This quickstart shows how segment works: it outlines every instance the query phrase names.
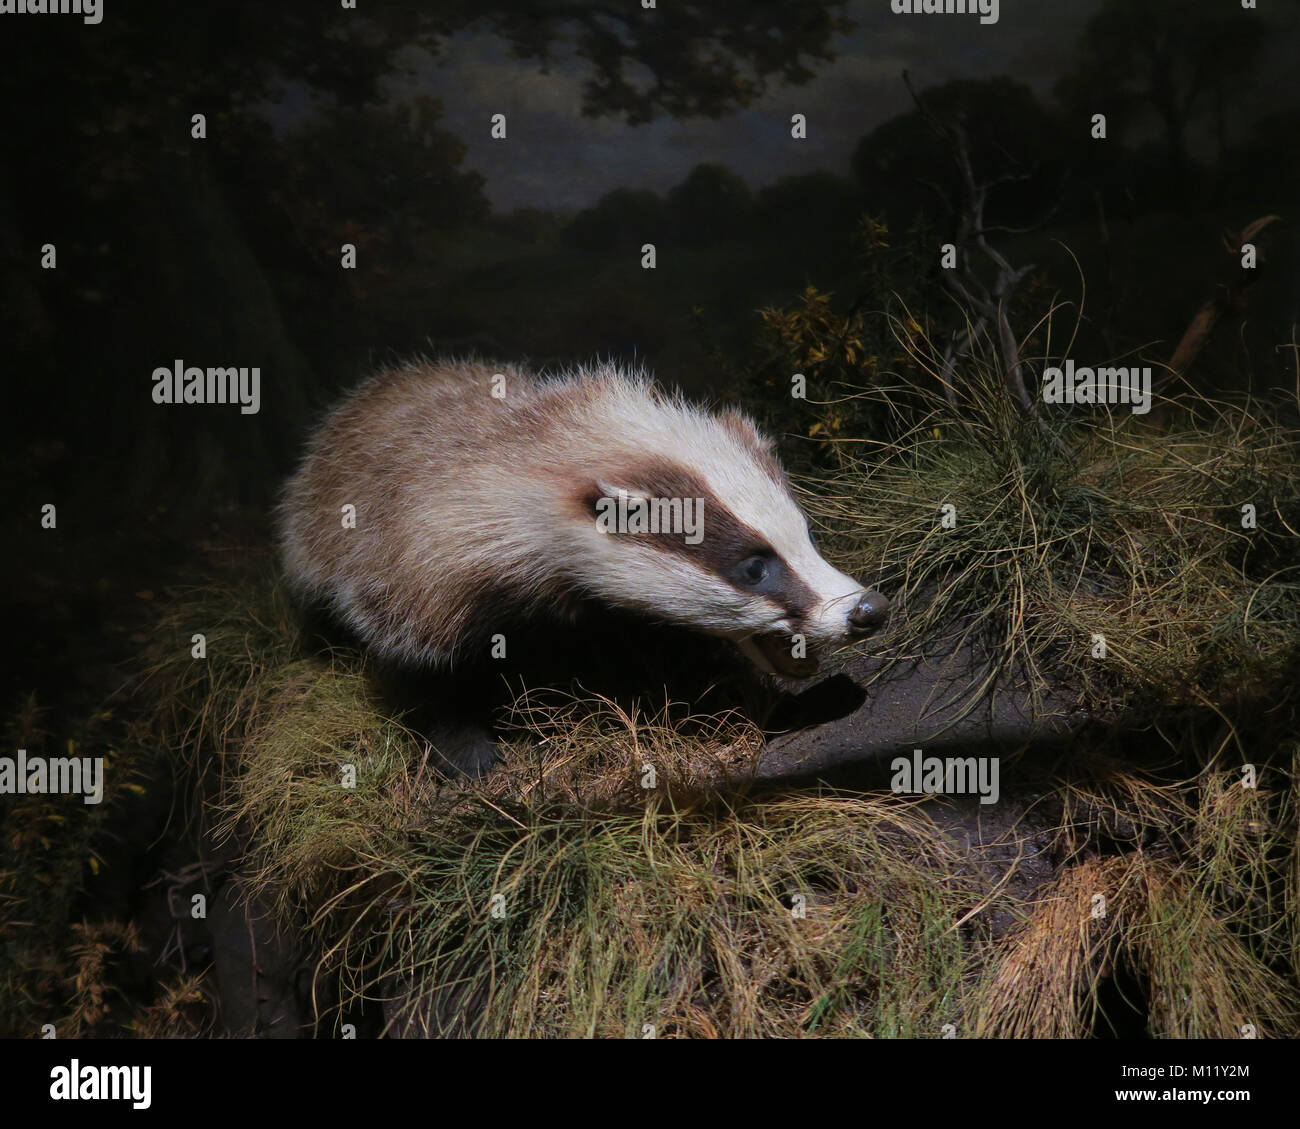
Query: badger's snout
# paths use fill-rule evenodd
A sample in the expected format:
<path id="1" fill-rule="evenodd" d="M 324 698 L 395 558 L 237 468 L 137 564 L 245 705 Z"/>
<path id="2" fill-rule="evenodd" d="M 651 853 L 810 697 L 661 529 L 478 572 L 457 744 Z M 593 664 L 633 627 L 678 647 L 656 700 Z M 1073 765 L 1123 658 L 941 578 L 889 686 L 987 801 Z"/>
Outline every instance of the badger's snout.
<path id="1" fill-rule="evenodd" d="M 807 678 L 815 674 L 819 666 L 816 649 L 844 640 L 846 636 L 862 637 L 879 628 L 886 620 L 890 606 L 889 600 L 877 590 L 863 590 L 846 576 L 837 573 L 846 584 L 851 584 L 853 589 L 833 602 L 821 605 L 821 617 L 817 621 L 828 634 L 812 637 L 813 642 L 808 652 L 792 653 L 791 635 L 781 631 L 756 634 L 736 640 L 742 650 L 761 670 L 794 678 Z M 854 601 L 847 614 L 842 610 L 844 601 L 851 597 Z M 841 610 L 833 611 L 835 601 Z M 796 637 L 802 638 L 802 632 L 797 632 Z"/>
<path id="2" fill-rule="evenodd" d="M 848 628 L 850 633 L 858 635 L 868 634 L 882 625 L 887 617 L 890 605 L 888 600 L 882 593 L 872 590 L 867 590 L 848 612 Z"/>

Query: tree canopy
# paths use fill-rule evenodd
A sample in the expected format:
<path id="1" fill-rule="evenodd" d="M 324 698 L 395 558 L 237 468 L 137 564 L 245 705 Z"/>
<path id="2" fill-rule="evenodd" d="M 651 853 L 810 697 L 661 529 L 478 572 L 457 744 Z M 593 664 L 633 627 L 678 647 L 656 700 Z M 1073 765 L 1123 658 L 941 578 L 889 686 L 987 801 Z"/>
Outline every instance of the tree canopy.
<path id="1" fill-rule="evenodd" d="M 1089 21 L 1079 42 L 1077 66 L 1057 83 L 1056 94 L 1068 108 L 1108 114 L 1121 138 L 1139 124 L 1144 113 L 1152 112 L 1160 124 L 1171 156 L 1184 165 L 1188 159 L 1188 129 L 1196 119 L 1211 112 L 1222 113 L 1225 103 L 1251 81 L 1251 70 L 1268 38 L 1267 19 L 1260 11 L 1212 0 L 1108 0 Z"/>

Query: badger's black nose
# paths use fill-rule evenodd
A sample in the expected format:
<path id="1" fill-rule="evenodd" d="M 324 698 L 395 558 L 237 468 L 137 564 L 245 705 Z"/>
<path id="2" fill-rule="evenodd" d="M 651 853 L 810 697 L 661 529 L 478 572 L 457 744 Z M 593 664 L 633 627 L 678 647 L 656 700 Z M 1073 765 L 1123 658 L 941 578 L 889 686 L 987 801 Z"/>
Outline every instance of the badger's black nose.
<path id="1" fill-rule="evenodd" d="M 889 608 L 889 601 L 883 594 L 869 589 L 860 599 L 848 614 L 850 630 L 857 632 L 866 632 L 878 627 L 885 621 Z"/>

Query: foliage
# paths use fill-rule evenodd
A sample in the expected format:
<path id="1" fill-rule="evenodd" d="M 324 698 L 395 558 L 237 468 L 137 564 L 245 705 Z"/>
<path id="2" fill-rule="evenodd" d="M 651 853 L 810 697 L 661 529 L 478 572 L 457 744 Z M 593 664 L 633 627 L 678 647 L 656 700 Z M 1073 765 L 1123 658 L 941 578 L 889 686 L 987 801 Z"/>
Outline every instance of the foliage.
<path id="1" fill-rule="evenodd" d="M 1056 93 L 1061 102 L 1075 111 L 1080 124 L 1098 112 L 1114 119 L 1107 134 L 1121 140 L 1140 124 L 1143 111 L 1153 112 L 1163 129 L 1169 153 L 1184 169 L 1188 163 L 1187 133 L 1194 120 L 1213 111 L 1222 116 L 1226 102 L 1251 83 L 1252 67 L 1269 39 L 1268 13 L 1219 4 L 1212 0 L 1147 0 L 1139 5 L 1122 0 L 1107 0 L 1088 21 L 1082 36 L 1074 69 L 1057 82 Z"/>
<path id="2" fill-rule="evenodd" d="M 852 156 L 853 172 L 870 212 L 883 213 L 897 228 L 905 228 L 922 216 L 935 217 L 943 231 L 946 219 L 956 214 L 962 184 L 949 141 L 932 127 L 926 115 L 960 124 L 968 139 L 971 163 L 977 180 L 985 182 L 1008 178 L 990 198 L 989 224 L 1020 225 L 1047 213 L 1059 195 L 1066 154 L 1073 150 L 1063 140 L 1061 125 L 1026 85 L 1004 76 L 979 80 L 956 80 L 928 89 L 919 96 L 922 106 L 888 120 L 862 138 Z"/>

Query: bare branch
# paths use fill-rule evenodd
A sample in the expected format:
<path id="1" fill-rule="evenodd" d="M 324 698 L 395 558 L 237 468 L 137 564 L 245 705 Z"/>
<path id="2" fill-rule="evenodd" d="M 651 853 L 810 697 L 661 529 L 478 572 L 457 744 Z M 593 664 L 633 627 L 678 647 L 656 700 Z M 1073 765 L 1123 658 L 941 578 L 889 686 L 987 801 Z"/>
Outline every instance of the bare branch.
<path id="1" fill-rule="evenodd" d="M 1243 271 L 1238 262 L 1233 262 L 1226 282 L 1216 285 L 1214 293 L 1205 301 L 1192 318 L 1167 364 L 1167 375 L 1162 385 L 1181 376 L 1197 358 L 1207 343 L 1213 330 L 1223 316 L 1230 312 L 1243 310 L 1248 303 L 1250 287 L 1258 280 L 1258 271 Z M 1240 233 L 1226 232 L 1223 241 L 1226 249 L 1235 261 L 1243 245 L 1250 242 L 1263 230 L 1281 218 L 1276 215 L 1267 215 L 1247 224 Z"/>

